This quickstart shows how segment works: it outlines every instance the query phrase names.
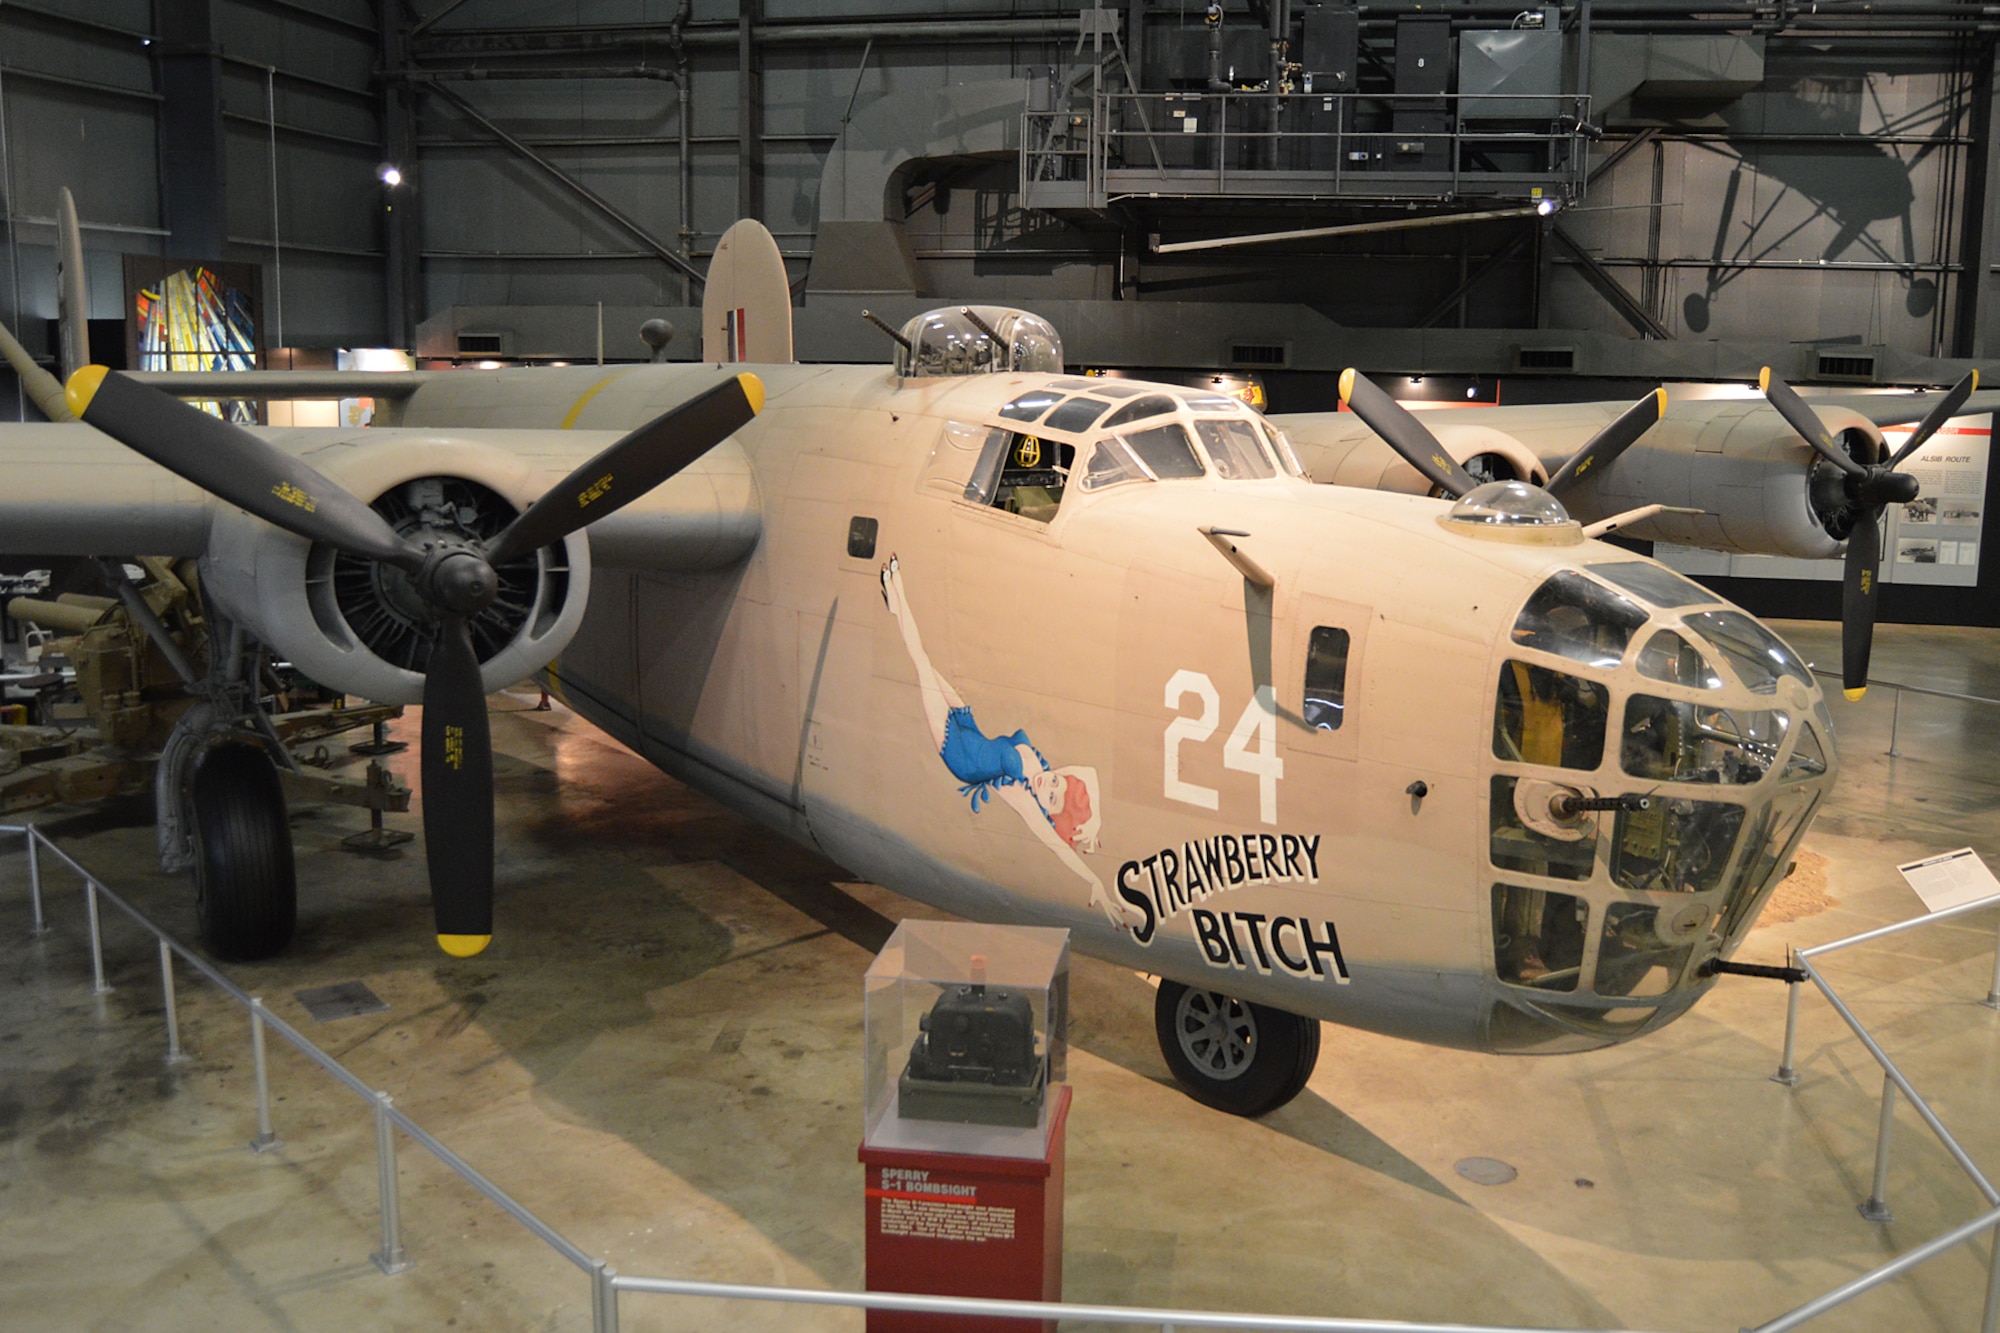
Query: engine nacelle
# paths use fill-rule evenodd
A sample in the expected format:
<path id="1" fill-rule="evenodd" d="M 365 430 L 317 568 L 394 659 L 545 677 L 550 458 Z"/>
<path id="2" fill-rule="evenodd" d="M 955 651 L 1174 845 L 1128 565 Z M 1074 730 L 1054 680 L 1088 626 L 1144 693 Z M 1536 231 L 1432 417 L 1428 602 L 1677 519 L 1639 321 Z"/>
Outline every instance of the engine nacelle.
<path id="1" fill-rule="evenodd" d="M 429 647 L 428 620 L 401 571 L 348 557 L 273 527 L 238 509 L 218 511 L 201 565 L 204 595 L 219 609 L 316 682 L 381 704 L 421 703 Z M 393 441 L 346 437 L 308 453 L 308 462 L 352 493 L 369 501 L 395 526 L 409 531 L 425 522 L 455 524 L 464 534 L 489 538 L 539 495 L 547 479 L 529 461 L 484 444 L 443 436 L 419 439 L 401 431 Z M 501 596 L 471 624 L 487 693 L 517 684 L 551 662 L 575 635 L 588 601 L 590 569 L 587 539 L 578 531 L 561 543 L 499 568 Z"/>
<path id="2" fill-rule="evenodd" d="M 1563 497 L 1572 514 L 1587 522 L 1655 502 L 1701 510 L 1699 514 L 1660 514 L 1624 529 L 1624 536 L 1739 553 L 1822 559 L 1841 553 L 1845 541 L 1838 474 L 1760 399 L 1720 404 L 1702 419 L 1662 421 L 1607 469 Z M 1885 451 L 1880 430 L 1859 414 L 1829 406 L 1814 407 L 1841 448 L 1863 462 L 1879 461 Z"/>

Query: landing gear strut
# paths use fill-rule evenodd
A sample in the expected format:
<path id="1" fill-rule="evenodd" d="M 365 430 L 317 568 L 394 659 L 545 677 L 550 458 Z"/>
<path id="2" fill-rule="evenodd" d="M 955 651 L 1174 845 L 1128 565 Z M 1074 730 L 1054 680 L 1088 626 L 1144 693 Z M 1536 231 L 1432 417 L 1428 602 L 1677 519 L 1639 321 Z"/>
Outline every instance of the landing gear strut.
<path id="1" fill-rule="evenodd" d="M 1218 1110 L 1247 1117 L 1260 1116 L 1289 1102 L 1303 1089 L 1316 1064 L 1320 1042 L 1320 1023 L 1288 1012 L 1162 979 L 1156 998 L 1156 1030 L 1161 1049 L 1177 1082 L 1195 1099 Z"/>

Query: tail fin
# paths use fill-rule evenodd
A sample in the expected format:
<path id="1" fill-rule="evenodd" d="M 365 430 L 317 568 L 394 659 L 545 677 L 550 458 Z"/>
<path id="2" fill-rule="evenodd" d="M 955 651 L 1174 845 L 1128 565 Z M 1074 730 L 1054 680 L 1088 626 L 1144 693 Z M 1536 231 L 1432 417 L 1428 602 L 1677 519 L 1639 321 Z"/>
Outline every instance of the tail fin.
<path id="1" fill-rule="evenodd" d="M 791 363 L 794 359 L 789 281 L 775 241 L 763 225 L 749 218 L 734 223 L 721 237 L 707 272 L 702 313 L 702 360 L 712 362 Z"/>
<path id="2" fill-rule="evenodd" d="M 58 216 L 57 278 L 60 337 L 60 367 L 63 380 L 90 363 L 88 332 L 89 308 L 86 279 L 77 213 L 70 190 L 65 186 L 60 193 Z"/>

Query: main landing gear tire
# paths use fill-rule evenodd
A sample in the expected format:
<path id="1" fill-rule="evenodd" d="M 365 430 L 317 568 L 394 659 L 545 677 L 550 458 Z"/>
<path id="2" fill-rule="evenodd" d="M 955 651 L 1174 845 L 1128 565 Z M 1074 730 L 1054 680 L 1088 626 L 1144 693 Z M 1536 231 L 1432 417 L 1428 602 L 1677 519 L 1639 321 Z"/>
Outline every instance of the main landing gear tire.
<path id="1" fill-rule="evenodd" d="M 1160 1047 L 1177 1082 L 1197 1101 L 1224 1112 L 1249 1117 L 1261 1116 L 1286 1104 L 1302 1091 L 1316 1064 L 1320 1043 L 1320 1023 L 1291 1013 L 1162 979 L 1156 998 L 1156 1030 Z"/>
<path id="2" fill-rule="evenodd" d="M 259 746 L 232 743 L 213 747 L 198 760 L 191 783 L 197 915 L 204 945 L 219 959 L 236 962 L 262 960 L 283 951 L 292 939 L 296 923 L 296 883 L 294 857 L 282 789 L 273 762 Z"/>

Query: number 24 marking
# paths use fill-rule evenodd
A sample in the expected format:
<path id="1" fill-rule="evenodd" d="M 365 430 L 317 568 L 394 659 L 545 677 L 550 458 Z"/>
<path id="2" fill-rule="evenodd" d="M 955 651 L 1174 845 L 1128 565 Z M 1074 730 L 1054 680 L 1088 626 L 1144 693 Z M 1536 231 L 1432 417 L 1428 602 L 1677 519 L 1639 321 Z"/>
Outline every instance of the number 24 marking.
<path id="1" fill-rule="evenodd" d="M 1163 736 L 1163 780 L 1165 797 L 1208 810 L 1219 810 L 1218 790 L 1186 781 L 1180 774 L 1182 744 L 1206 742 L 1216 730 L 1220 709 L 1219 693 L 1208 675 L 1181 668 L 1167 680 L 1163 705 L 1178 712 L 1186 695 L 1195 694 L 1201 707 L 1198 715 L 1179 714 L 1168 723 Z M 1260 820 L 1266 824 L 1277 824 L 1277 785 L 1285 769 L 1277 748 L 1276 696 L 1271 685 L 1259 685 L 1225 743 L 1223 762 L 1226 769 L 1255 775 L 1259 781 Z"/>

